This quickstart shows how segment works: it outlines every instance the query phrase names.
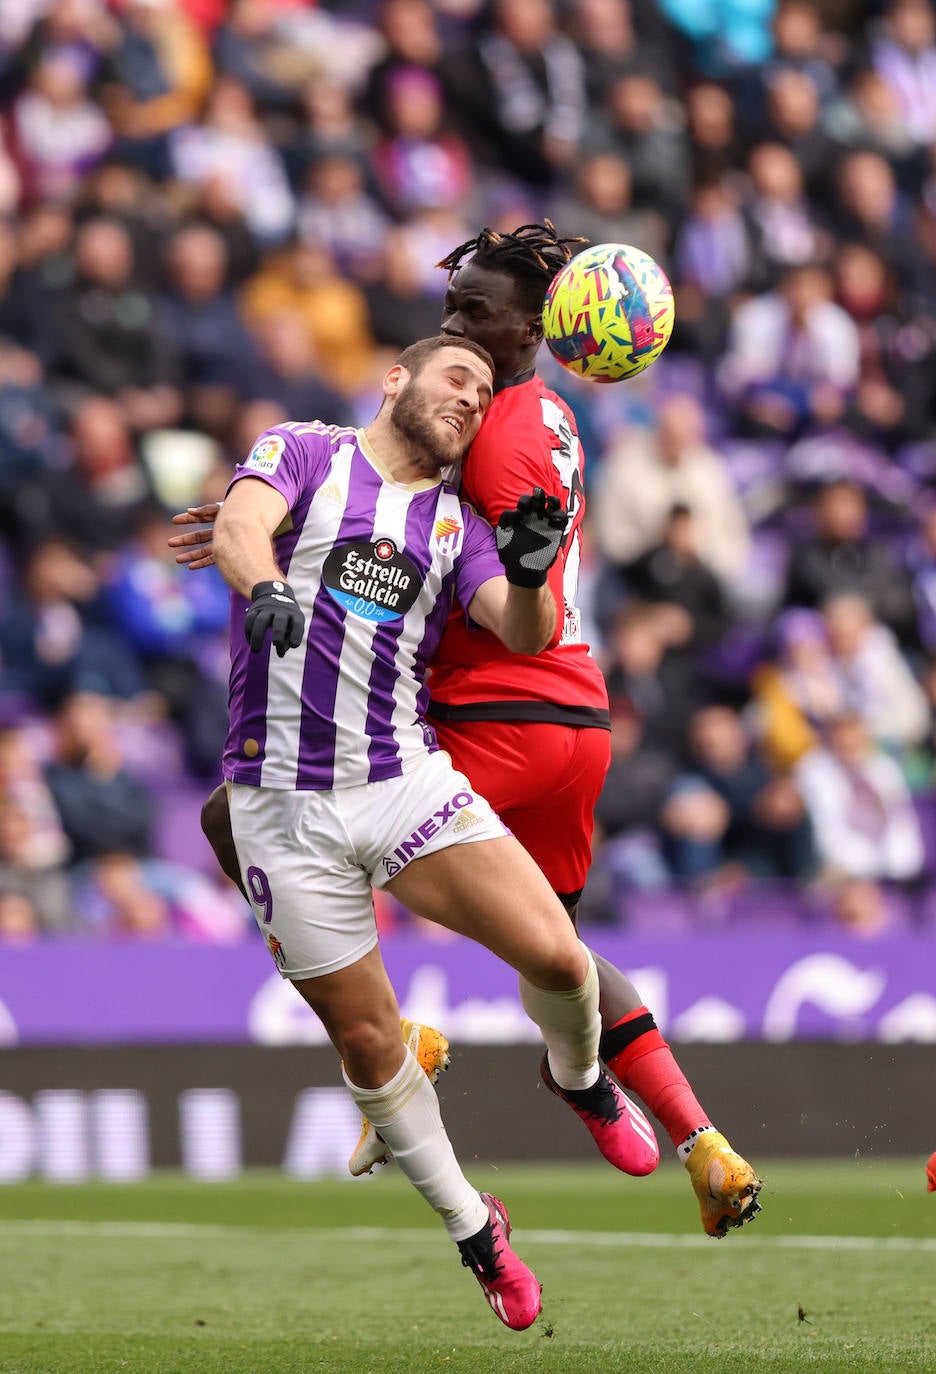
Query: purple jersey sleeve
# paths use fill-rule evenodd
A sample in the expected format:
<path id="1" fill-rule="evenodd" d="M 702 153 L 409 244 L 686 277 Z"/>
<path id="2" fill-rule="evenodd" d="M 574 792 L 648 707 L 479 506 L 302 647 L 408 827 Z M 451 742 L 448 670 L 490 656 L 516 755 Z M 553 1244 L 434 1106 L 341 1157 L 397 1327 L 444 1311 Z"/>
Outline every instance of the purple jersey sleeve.
<path id="1" fill-rule="evenodd" d="M 257 438 L 247 458 L 237 466 L 228 490 L 238 481 L 247 477 L 261 478 L 284 496 L 290 509 L 294 509 L 320 485 L 329 468 L 332 434 L 328 429 L 303 426 L 300 433 L 281 426 L 268 429 Z"/>
<path id="2" fill-rule="evenodd" d="M 503 566 L 498 555 L 493 531 L 489 524 L 468 506 L 462 503 L 461 509 L 465 522 L 465 531 L 461 550 L 456 562 L 456 597 L 461 606 L 467 609 L 479 587 L 492 578 L 505 575 Z"/>

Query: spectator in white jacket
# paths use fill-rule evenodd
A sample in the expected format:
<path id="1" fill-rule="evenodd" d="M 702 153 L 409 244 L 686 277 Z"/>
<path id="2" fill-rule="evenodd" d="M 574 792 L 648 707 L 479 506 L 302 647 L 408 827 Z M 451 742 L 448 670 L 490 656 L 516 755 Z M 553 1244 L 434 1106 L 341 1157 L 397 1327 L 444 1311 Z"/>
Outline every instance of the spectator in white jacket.
<path id="1" fill-rule="evenodd" d="M 727 350 L 719 368 L 719 383 L 726 398 L 734 407 L 736 428 L 754 437 L 793 440 L 812 428 L 831 428 L 842 416 L 848 397 L 858 382 L 860 367 L 859 336 L 856 324 L 842 307 L 833 301 L 833 279 L 828 271 L 805 263 L 787 270 L 776 290 L 748 298 L 733 314 Z"/>
<path id="2" fill-rule="evenodd" d="M 697 399 L 678 393 L 660 404 L 656 431 L 625 430 L 609 445 L 596 476 L 590 508 L 596 542 L 608 561 L 625 567 L 659 544 L 673 507 L 687 507 L 692 514 L 697 551 L 702 562 L 723 581 L 739 575 L 747 561 L 750 543 L 746 517 L 723 459 L 706 439 L 704 412 Z"/>
<path id="3" fill-rule="evenodd" d="M 825 743 L 806 754 L 795 767 L 794 776 L 812 822 L 816 846 L 827 876 L 844 879 L 908 881 L 920 876 L 925 856 L 919 822 L 904 777 L 896 761 L 876 746 L 859 714 L 852 712 L 840 715 L 827 727 Z"/>
<path id="4" fill-rule="evenodd" d="M 835 671 L 846 703 L 863 721 L 870 735 L 878 744 L 899 750 L 920 742 L 929 729 L 929 709 L 925 693 L 904 657 L 892 632 L 878 621 L 866 599 L 852 594 L 837 594 L 825 600 L 822 610 Z"/>

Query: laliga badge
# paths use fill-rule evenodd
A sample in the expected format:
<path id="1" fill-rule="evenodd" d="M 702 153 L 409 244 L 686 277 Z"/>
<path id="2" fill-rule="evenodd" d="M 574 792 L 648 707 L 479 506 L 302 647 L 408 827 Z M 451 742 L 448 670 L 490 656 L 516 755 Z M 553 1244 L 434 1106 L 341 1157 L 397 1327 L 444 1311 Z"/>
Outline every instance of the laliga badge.
<path id="1" fill-rule="evenodd" d="M 266 435 L 257 441 L 251 451 L 244 465 L 246 468 L 270 475 L 275 472 L 285 448 L 285 439 L 279 435 Z"/>

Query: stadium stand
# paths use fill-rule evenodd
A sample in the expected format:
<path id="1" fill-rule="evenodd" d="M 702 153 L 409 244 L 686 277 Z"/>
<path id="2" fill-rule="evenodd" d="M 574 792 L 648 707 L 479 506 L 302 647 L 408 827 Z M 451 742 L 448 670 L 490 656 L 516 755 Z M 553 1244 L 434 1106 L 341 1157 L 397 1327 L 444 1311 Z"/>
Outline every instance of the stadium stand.
<path id="1" fill-rule="evenodd" d="M 930 0 L 793 0 L 734 7 L 717 34 L 685 0 L 319 0 L 23 0 L 0 11 L 0 941 L 24 942 L 62 934 L 229 941 L 248 936 L 250 914 L 217 872 L 197 825 L 200 801 L 214 783 L 225 722 L 226 590 L 214 572 L 186 573 L 165 546 L 171 512 L 224 491 L 227 472 L 256 432 L 283 416 L 365 421 L 392 352 L 435 328 L 446 278 L 433 264 L 484 222 L 504 228 L 553 214 L 562 233 L 633 242 L 658 256 L 674 282 L 678 320 L 668 352 L 642 377 L 610 388 L 577 381 L 547 358 L 542 371 L 577 413 L 593 503 L 581 608 L 613 699 L 614 761 L 602 802 L 586 919 L 637 931 L 825 924 L 860 935 L 930 926 L 936 916 L 936 81 L 936 15 Z M 384 910 L 385 932 L 409 928 L 405 914 Z"/>

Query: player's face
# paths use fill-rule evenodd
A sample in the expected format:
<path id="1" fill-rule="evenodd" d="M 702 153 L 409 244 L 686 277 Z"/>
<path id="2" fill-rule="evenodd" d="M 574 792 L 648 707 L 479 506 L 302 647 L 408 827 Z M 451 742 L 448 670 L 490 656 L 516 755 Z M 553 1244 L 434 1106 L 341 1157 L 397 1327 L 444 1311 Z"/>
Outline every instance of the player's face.
<path id="1" fill-rule="evenodd" d="M 494 359 L 496 382 L 506 381 L 531 365 L 531 358 L 542 337 L 541 317 L 531 316 L 516 301 L 516 284 L 510 276 L 468 263 L 458 271 L 447 288 L 439 332 L 454 337 L 467 338 L 485 347 Z"/>
<path id="2" fill-rule="evenodd" d="M 485 363 L 471 351 L 446 347 L 430 357 L 419 373 L 409 376 L 395 398 L 390 420 L 393 426 L 419 456 L 428 474 L 459 461 L 464 456 L 477 434 L 492 397 L 493 376 Z"/>

